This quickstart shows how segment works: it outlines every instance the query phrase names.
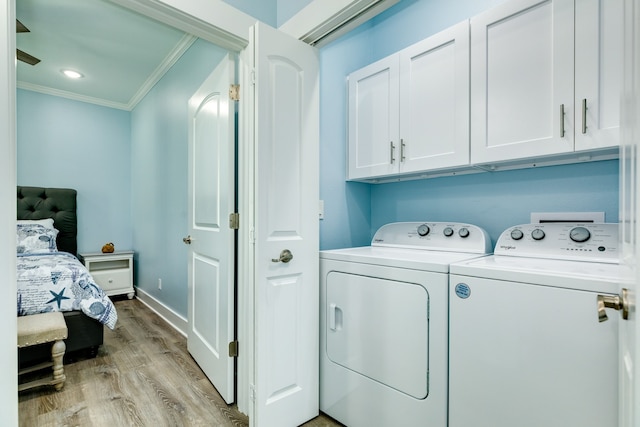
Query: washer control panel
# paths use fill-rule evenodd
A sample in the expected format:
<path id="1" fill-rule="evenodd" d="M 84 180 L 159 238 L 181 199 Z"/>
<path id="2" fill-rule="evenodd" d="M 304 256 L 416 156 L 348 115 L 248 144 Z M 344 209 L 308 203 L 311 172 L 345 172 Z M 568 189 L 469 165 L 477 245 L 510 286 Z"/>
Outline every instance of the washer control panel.
<path id="1" fill-rule="evenodd" d="M 499 238 L 494 253 L 498 255 L 574 260 L 618 263 L 620 254 L 619 250 L 618 223 L 544 223 L 542 224 L 528 224 L 511 227 L 504 231 Z"/>
<path id="2" fill-rule="evenodd" d="M 405 247 L 403 248 L 463 252 L 487 254 L 491 252 L 491 241 L 486 231 L 479 227 L 471 224 L 463 223 L 428 222 L 399 222 L 384 225 L 376 232 L 372 240 L 372 246 Z"/>

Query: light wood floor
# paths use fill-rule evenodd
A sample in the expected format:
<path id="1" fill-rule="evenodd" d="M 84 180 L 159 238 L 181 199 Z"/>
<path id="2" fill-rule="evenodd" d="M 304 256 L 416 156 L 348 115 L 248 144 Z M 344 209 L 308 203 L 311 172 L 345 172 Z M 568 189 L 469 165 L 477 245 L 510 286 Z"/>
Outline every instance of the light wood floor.
<path id="1" fill-rule="evenodd" d="M 21 392 L 19 396 L 19 414 L 20 426 L 89 426 L 93 427 L 148 426 L 248 426 L 248 418 L 237 411 L 235 405 L 229 407 L 219 395 L 187 351 L 185 338 L 138 300 L 114 299 L 119 318 L 115 331 L 105 328 L 105 341 L 95 359 L 84 359 L 65 365 L 66 382 L 62 390 L 56 393 L 51 386 Z M 342 425 L 327 417 L 322 415 L 307 423 L 304 427 L 325 427 Z"/>

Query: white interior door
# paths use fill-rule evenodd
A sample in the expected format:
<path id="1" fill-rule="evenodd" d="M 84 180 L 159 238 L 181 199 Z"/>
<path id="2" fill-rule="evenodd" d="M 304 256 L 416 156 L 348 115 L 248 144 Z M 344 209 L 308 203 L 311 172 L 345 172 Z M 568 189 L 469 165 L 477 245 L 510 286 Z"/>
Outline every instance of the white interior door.
<path id="1" fill-rule="evenodd" d="M 637 427 L 640 423 L 640 376 L 637 371 L 640 366 L 640 328 L 637 323 L 637 295 L 640 278 L 640 228 L 638 224 L 640 192 L 640 186 L 638 170 L 638 150 L 640 146 L 640 32 L 637 27 L 640 20 L 640 0 L 624 0 L 624 59 L 623 92 L 621 108 L 621 133 L 620 192 L 621 232 L 624 263 L 630 267 L 628 284 L 622 285 L 628 288 L 631 307 L 628 321 L 620 322 L 619 380 L 620 386 L 620 427 Z"/>
<path id="2" fill-rule="evenodd" d="M 255 165 L 254 169 L 255 207 L 255 278 L 254 282 L 255 310 L 254 326 L 255 344 L 254 376 L 256 393 L 252 423 L 257 426 L 297 426 L 316 416 L 319 409 L 319 274 L 318 270 L 319 130 L 318 57 L 316 49 L 259 22 L 253 29 L 255 84 Z M 288 263 L 284 257 L 279 261 L 284 250 L 289 250 L 293 257 Z"/>
<path id="3" fill-rule="evenodd" d="M 227 55 L 189 101 L 189 205 L 188 209 L 190 245 L 189 250 L 188 281 L 188 336 L 187 343 L 189 351 L 227 403 L 234 402 L 234 358 L 229 356 L 229 343 L 234 340 L 234 230 L 229 227 L 229 214 L 235 211 L 235 168 L 234 105 L 229 99 L 229 88 L 234 78 L 234 61 Z"/>

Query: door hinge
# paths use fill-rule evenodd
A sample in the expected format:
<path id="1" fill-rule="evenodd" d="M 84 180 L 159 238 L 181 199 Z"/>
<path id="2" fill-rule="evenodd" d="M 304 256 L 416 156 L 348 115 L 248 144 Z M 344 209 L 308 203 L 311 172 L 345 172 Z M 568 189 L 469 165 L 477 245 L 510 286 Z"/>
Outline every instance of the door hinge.
<path id="1" fill-rule="evenodd" d="M 231 213 L 229 216 L 229 226 L 230 228 L 235 230 L 239 229 L 239 213 Z"/>
<path id="2" fill-rule="evenodd" d="M 229 351 L 229 357 L 238 357 L 238 341 L 232 341 L 230 342 L 229 343 L 228 349 Z"/>
<path id="3" fill-rule="evenodd" d="M 239 101 L 240 99 L 240 94 L 239 96 L 240 89 L 240 85 L 238 84 L 231 84 L 230 87 L 229 92 L 229 96 L 231 100 L 235 101 Z"/>

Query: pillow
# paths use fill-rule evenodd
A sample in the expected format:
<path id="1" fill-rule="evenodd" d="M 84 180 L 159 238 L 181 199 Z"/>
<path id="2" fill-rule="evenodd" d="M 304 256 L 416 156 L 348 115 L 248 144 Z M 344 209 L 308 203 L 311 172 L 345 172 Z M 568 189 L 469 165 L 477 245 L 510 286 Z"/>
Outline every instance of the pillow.
<path id="1" fill-rule="evenodd" d="M 57 252 L 56 239 L 58 232 L 55 228 L 49 228 L 42 224 L 38 223 L 18 223 L 17 228 L 16 241 L 18 254 L 24 254 L 47 253 Z"/>
<path id="2" fill-rule="evenodd" d="M 47 219 L 31 220 L 18 220 L 17 223 L 18 225 L 25 224 L 39 224 L 44 226 L 49 229 L 54 229 L 54 222 L 53 218 L 45 218 Z"/>

